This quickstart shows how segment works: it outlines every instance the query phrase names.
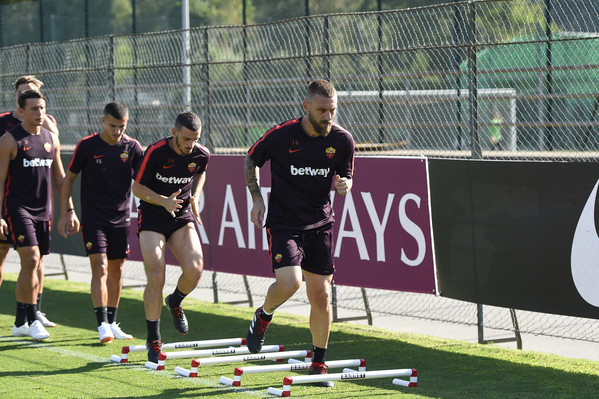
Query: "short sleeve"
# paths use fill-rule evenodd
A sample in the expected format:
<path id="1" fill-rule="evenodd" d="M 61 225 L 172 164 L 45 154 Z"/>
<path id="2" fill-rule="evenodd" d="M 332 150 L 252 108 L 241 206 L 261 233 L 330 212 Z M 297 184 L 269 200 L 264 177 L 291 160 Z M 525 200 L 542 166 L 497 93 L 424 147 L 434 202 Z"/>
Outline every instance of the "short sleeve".
<path id="1" fill-rule="evenodd" d="M 72 157 L 70 162 L 68 166 L 68 170 L 74 174 L 78 174 L 84 168 L 87 161 L 86 150 L 86 146 L 84 141 L 80 141 L 77 145 L 75 149 Z"/>

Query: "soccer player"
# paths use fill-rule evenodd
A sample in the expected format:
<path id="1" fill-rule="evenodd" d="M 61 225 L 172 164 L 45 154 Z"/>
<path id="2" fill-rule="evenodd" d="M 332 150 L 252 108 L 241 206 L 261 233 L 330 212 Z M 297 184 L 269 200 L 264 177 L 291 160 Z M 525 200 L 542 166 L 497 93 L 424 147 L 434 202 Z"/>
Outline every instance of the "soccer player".
<path id="1" fill-rule="evenodd" d="M 92 273 L 91 282 L 91 295 L 98 326 L 100 343 L 109 343 L 115 339 L 133 339 L 131 335 L 123 332 L 116 320 L 122 287 L 122 275 L 124 263 L 129 253 L 128 237 L 130 226 L 130 201 L 132 177 L 139 166 L 143 156 L 143 151 L 138 141 L 133 139 L 125 134 L 129 116 L 128 109 L 124 103 L 113 101 L 105 106 L 102 119 L 103 130 L 80 140 L 71 159 L 61 193 L 61 211 L 58 226 L 59 233 L 66 238 L 68 234 L 75 234 L 79 229 L 79 222 L 74 209 L 67 209 L 65 200 L 71 196 L 74 181 L 80 172 L 82 173 L 81 186 L 81 207 L 83 243 L 89 259 Z"/>
<path id="2" fill-rule="evenodd" d="M 206 148 L 198 144 L 201 133 L 201 119 L 193 112 L 183 112 L 177 116 L 171 137 L 162 139 L 151 145 L 146 149 L 142 163 L 133 183 L 133 193 L 141 200 L 138 209 L 138 234 L 147 277 L 147 284 L 144 291 L 144 302 L 147 330 L 148 361 L 156 363 L 161 349 L 160 320 L 162 305 L 162 292 L 165 281 L 165 245 L 169 246 L 170 250 L 179 262 L 182 272 L 174 292 L 166 297 L 165 302 L 172 315 L 175 328 L 179 333 L 185 334 L 189 331 L 186 317 L 181 306 L 182 301 L 197 285 L 203 269 L 203 256 L 200 240 L 194 222 L 201 224 L 198 203 L 206 177 L 206 169 L 210 154 Z"/>
<path id="3" fill-rule="evenodd" d="M 51 206 L 51 180 L 59 193 L 64 179 L 64 171 L 60 156 L 60 143 L 57 135 L 42 127 L 46 116 L 46 99 L 39 91 L 27 90 L 20 94 L 18 101 L 18 116 L 24 121 L 10 130 L 0 138 L 0 204 L 7 219 L 0 219 L 0 239 L 5 239 L 10 234 L 20 258 L 21 267 L 16 286 L 17 311 L 12 336 L 29 336 L 35 340 L 48 339 L 49 334 L 38 318 L 36 304 L 39 287 L 38 270 L 43 256 L 49 253 Z M 73 207 L 72 200 L 67 198 L 67 207 Z"/>
<path id="4" fill-rule="evenodd" d="M 245 160 L 245 179 L 253 200 L 250 219 L 258 228 L 264 227 L 265 204 L 259 184 L 259 169 L 270 159 L 272 183 L 266 223 L 271 261 L 276 280 L 268 289 L 264 304 L 256 310 L 247 335 L 247 346 L 252 353 L 260 352 L 263 344 L 265 333 L 276 309 L 292 296 L 300 287 L 304 277 L 310 307 L 310 327 L 313 345 L 313 357 L 309 374 L 320 374 L 327 373 L 325 358 L 332 318 L 330 303 L 332 277 L 334 272 L 333 247 L 333 212 L 330 200 L 330 193 L 332 184 L 337 194 L 345 196 L 353 186 L 354 142 L 351 134 L 334 122 L 337 105 L 337 94 L 332 84 L 324 80 L 315 80 L 309 84 L 303 105 L 305 116 L 287 121 L 268 130 L 249 150 Z M 314 384 L 320 386 L 333 386 L 331 381 Z"/>
<path id="5" fill-rule="evenodd" d="M 4 133 L 22 122 L 18 113 L 18 105 L 17 101 L 20 94 L 26 90 L 35 90 L 39 91 L 44 83 L 38 79 L 33 75 L 26 75 L 18 78 L 14 84 L 15 88 L 14 96 L 15 100 L 15 110 L 5 112 L 0 115 L 0 135 L 1 137 Z M 44 282 L 44 265 L 42 261 L 38 270 L 39 287 L 40 285 L 37 301 L 37 314 L 38 318 L 45 327 L 55 327 L 56 324 L 47 319 L 46 315 L 41 312 L 41 308 Z M 12 243 L 10 236 L 5 240 L 0 240 L 0 285 L 2 284 L 3 276 L 3 266 L 10 247 Z M 55 118 L 47 113 L 42 126 L 47 129 L 58 135 L 59 133 Z"/>

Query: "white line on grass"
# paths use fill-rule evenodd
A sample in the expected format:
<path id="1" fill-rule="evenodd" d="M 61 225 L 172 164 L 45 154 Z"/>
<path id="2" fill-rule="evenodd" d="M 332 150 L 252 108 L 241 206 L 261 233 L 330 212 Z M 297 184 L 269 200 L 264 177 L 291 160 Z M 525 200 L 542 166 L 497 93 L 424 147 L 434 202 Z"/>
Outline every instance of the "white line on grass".
<path id="1" fill-rule="evenodd" d="M 144 366 L 135 364 L 117 364 L 103 357 L 54 346 L 47 343 L 19 339 L 11 336 L 0 336 L 0 341 L 18 343 L 38 349 L 42 349 L 59 354 L 82 358 L 86 360 L 98 363 L 107 363 L 119 367 L 125 367 L 139 371 L 148 372 L 157 375 L 173 379 L 185 379 L 194 384 L 212 388 L 218 388 L 233 392 L 244 393 L 255 396 L 263 396 L 263 394 L 254 390 L 243 388 L 233 388 L 220 384 L 216 384 L 209 380 L 201 378 L 188 378 L 173 374 L 169 374 L 163 371 L 149 369 Z"/>

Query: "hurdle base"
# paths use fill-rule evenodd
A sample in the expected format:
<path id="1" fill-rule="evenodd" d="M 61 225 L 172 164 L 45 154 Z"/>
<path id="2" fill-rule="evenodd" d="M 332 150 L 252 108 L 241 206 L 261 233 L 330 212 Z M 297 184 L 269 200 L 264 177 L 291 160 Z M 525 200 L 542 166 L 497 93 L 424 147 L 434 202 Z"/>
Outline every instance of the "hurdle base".
<path id="1" fill-rule="evenodd" d="M 232 379 L 222 376 L 219 379 L 219 383 L 223 385 L 233 386 L 236 387 L 241 386 L 241 381 L 236 381 Z"/>
<path id="2" fill-rule="evenodd" d="M 192 378 L 196 378 L 197 376 L 197 372 L 193 372 L 190 370 L 185 369 L 178 366 L 176 368 L 175 366 L 174 372 L 182 376 Z"/>
<path id="3" fill-rule="evenodd" d="M 280 397 L 286 397 L 290 396 L 290 391 L 283 391 L 283 390 L 272 387 L 270 387 L 267 389 L 267 393 L 273 395 Z"/>
<path id="4" fill-rule="evenodd" d="M 115 355 L 111 355 L 110 357 L 110 361 L 116 363 L 123 363 L 123 362 L 120 356 Z"/>
<path id="5" fill-rule="evenodd" d="M 392 380 L 392 383 L 395 385 L 407 387 L 417 387 L 417 382 L 413 381 L 407 381 L 400 379 L 396 378 Z"/>
<path id="6" fill-rule="evenodd" d="M 143 365 L 147 368 L 155 370 L 160 370 L 160 366 L 156 363 L 148 361 Z"/>

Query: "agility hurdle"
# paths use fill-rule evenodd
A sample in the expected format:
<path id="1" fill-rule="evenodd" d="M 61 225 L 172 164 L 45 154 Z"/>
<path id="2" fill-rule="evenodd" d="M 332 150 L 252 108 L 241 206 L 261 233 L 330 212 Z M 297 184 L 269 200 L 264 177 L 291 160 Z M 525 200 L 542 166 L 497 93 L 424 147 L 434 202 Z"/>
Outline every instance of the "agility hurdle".
<path id="1" fill-rule="evenodd" d="M 294 351 L 283 351 L 272 353 L 261 353 L 238 356 L 226 356 L 192 360 L 190 370 L 184 369 L 180 367 L 176 367 L 174 371 L 178 374 L 187 377 L 197 377 L 197 371 L 199 366 L 204 366 L 218 364 L 222 364 L 243 362 L 267 360 L 281 361 L 293 357 L 300 356 L 304 356 L 306 362 L 310 361 L 312 354 L 310 350 L 298 350 Z M 261 351 L 264 351 L 265 346 Z"/>
<path id="2" fill-rule="evenodd" d="M 300 384 L 316 382 L 341 380 L 364 379 L 382 378 L 389 377 L 410 377 L 410 382 L 402 380 L 402 383 L 396 383 L 397 378 L 393 380 L 393 384 L 413 387 L 417 386 L 417 369 L 395 369 L 393 370 L 384 370 L 344 373 L 295 376 L 285 377 L 283 381 L 283 388 L 282 390 L 271 387 L 267 389 L 267 393 L 281 397 L 289 397 L 291 394 L 290 390 L 292 384 Z"/>
<path id="3" fill-rule="evenodd" d="M 169 352 L 161 352 L 158 357 L 158 362 L 155 370 L 164 370 L 166 360 L 169 359 L 192 358 L 219 355 L 250 354 L 250 352 L 246 345 L 241 347 L 235 347 L 211 349 L 189 351 Z M 262 347 L 262 351 L 267 353 L 272 352 L 280 352 L 284 350 L 284 345 L 267 345 Z M 153 366 L 148 368 L 154 368 Z"/>
<path id="4" fill-rule="evenodd" d="M 232 379 L 221 376 L 219 382 L 224 385 L 235 386 L 241 386 L 241 378 L 243 374 L 248 374 L 285 371 L 306 370 L 310 368 L 312 363 L 307 357 L 305 362 L 297 361 L 294 359 L 289 359 L 289 364 L 259 366 L 237 367 L 234 371 L 234 378 Z M 329 368 L 344 368 L 345 373 L 347 369 L 344 367 L 359 367 L 360 372 L 366 371 L 365 360 L 361 359 L 350 359 L 346 360 L 338 360 L 325 362 Z"/>
<path id="5" fill-rule="evenodd" d="M 191 341 L 172 343 L 164 343 L 162 346 L 162 350 L 189 348 L 204 348 L 215 347 L 223 345 L 246 345 L 246 338 L 230 338 L 228 339 L 220 339 L 196 341 Z M 123 346 L 122 348 L 120 357 L 116 355 L 111 355 L 110 360 L 117 363 L 128 363 L 128 354 L 131 352 L 140 352 L 148 350 L 145 345 L 136 345 L 134 346 Z"/>

